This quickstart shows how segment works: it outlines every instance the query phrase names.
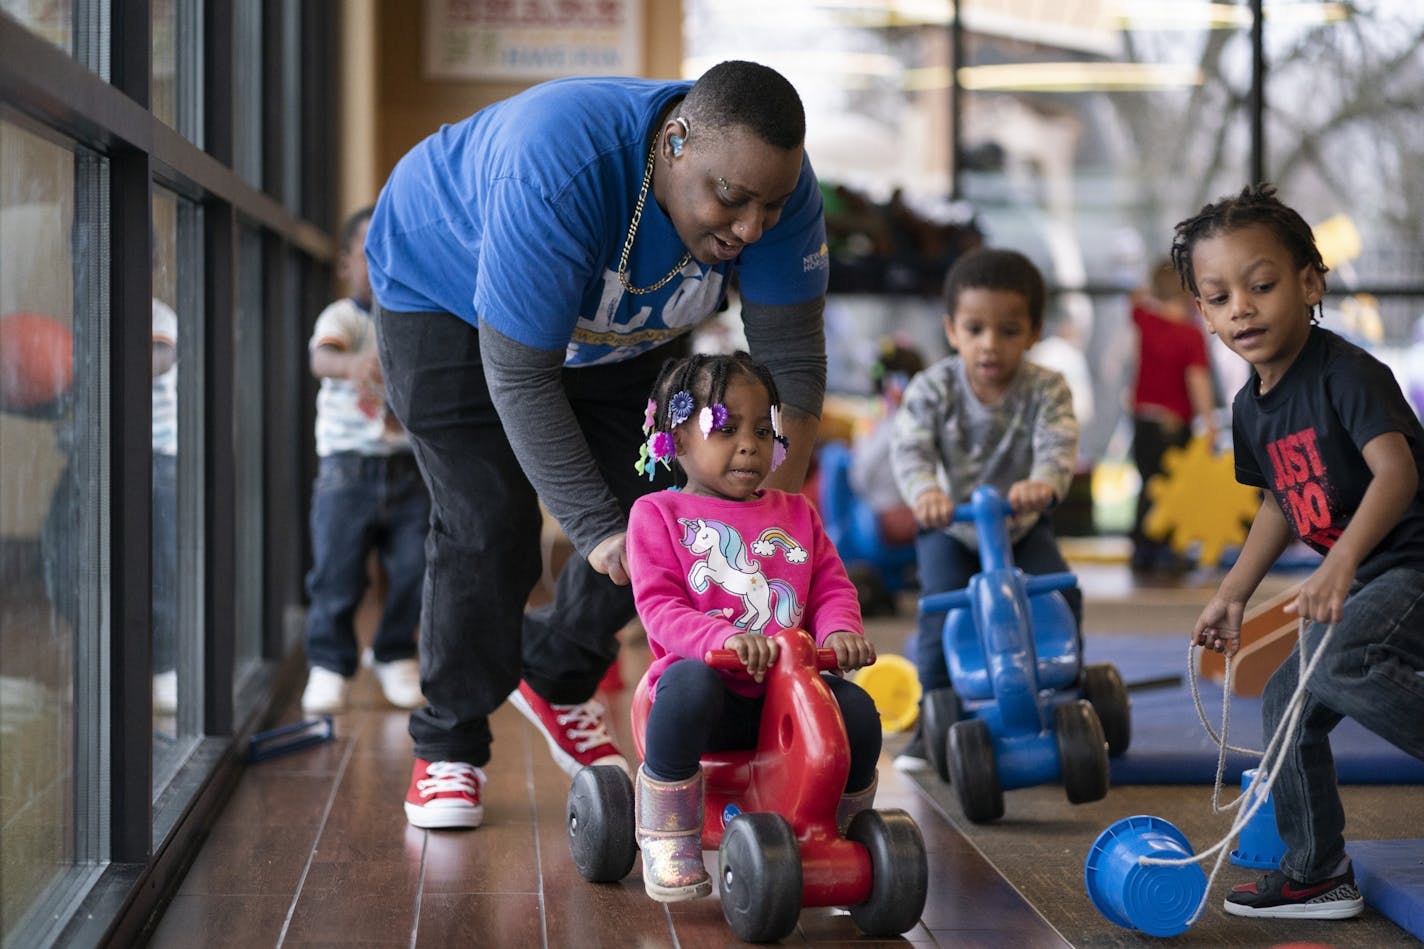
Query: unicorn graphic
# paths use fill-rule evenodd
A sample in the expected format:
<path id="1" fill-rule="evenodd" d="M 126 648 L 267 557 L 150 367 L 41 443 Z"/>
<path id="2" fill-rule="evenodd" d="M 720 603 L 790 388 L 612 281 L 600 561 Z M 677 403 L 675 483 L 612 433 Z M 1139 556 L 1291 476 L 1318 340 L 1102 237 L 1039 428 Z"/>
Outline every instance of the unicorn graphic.
<path id="1" fill-rule="evenodd" d="M 773 617 L 782 628 L 793 628 L 799 625 L 803 611 L 791 586 L 784 580 L 767 578 L 756 561 L 749 557 L 747 548 L 739 532 L 722 521 L 682 518 L 678 522 L 685 528 L 681 543 L 695 554 L 705 556 L 694 564 L 688 574 L 689 584 L 696 593 L 704 593 L 712 582 L 725 591 L 742 598 L 744 613 L 733 622 L 736 627 L 753 632 L 762 632 Z M 778 528 L 772 528 L 763 532 L 751 548 L 760 555 L 772 556 L 778 547 L 784 550 L 787 562 L 802 563 L 807 558 L 806 550 Z M 775 593 L 775 608 L 771 605 Z"/>

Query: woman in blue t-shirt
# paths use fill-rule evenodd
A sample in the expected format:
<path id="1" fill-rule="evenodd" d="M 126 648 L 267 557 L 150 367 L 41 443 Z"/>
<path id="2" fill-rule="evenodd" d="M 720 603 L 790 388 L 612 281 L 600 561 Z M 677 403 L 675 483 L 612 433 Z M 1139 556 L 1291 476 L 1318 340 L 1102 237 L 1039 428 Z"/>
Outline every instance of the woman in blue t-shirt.
<path id="1" fill-rule="evenodd" d="M 624 546 L 628 509 L 643 492 L 667 486 L 634 470 L 647 395 L 664 360 L 685 351 L 688 331 L 726 307 L 734 278 L 750 349 L 772 369 L 783 398 L 791 456 L 767 484 L 796 491 L 805 474 L 825 388 L 823 314 L 828 264 L 819 187 L 804 152 L 805 115 L 795 89 L 774 70 L 749 62 L 725 62 L 693 82 L 581 77 L 544 83 L 434 133 L 400 160 L 379 198 L 366 242 L 385 380 L 391 407 L 408 432 L 431 493 L 432 518 L 421 628 L 422 688 L 429 704 L 410 717 L 416 762 L 405 806 L 409 821 L 419 827 L 478 827 L 483 766 L 490 758 L 489 716 L 507 697 L 544 732 L 556 760 L 571 774 L 584 764 L 627 763 L 610 740 L 594 692 L 617 653 L 616 632 L 634 616 Z M 579 554 L 561 571 L 553 603 L 525 612 L 526 601 L 541 573 L 541 499 Z"/>

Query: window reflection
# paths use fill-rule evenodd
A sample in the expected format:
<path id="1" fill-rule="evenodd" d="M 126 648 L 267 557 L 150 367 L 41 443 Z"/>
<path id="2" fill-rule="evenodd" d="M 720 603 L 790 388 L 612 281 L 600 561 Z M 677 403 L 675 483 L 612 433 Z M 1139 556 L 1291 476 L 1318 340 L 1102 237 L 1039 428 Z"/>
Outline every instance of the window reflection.
<path id="1" fill-rule="evenodd" d="M 193 496 L 201 482 L 184 480 L 183 473 L 202 446 L 192 444 L 196 408 L 184 394 L 197 391 L 192 373 L 199 370 L 194 354 L 200 351 L 199 286 L 200 250 L 195 243 L 197 208 L 168 191 L 156 190 L 153 202 L 154 251 L 151 313 L 152 581 L 152 649 L 154 726 L 153 787 L 155 798 L 186 757 L 199 736 L 200 631 L 195 604 L 200 550 L 192 535 L 199 529 L 195 514 L 184 518 L 185 509 L 196 509 Z"/>
<path id="2" fill-rule="evenodd" d="M 97 488 L 78 474 L 83 452 L 95 450 L 76 433 L 74 379 L 75 326 L 70 235 L 73 224 L 74 155 L 0 121 L 0 295 L 0 917 L 6 944 L 25 923 L 25 912 L 40 900 L 75 858 L 74 670 L 89 577 L 79 566 L 93 550 L 81 533 L 91 527 Z"/>
<path id="3" fill-rule="evenodd" d="M 14 18 L 32 32 L 66 52 L 72 52 L 73 34 L 73 2 L 34 2 L 30 0 L 0 0 L 0 11 Z"/>

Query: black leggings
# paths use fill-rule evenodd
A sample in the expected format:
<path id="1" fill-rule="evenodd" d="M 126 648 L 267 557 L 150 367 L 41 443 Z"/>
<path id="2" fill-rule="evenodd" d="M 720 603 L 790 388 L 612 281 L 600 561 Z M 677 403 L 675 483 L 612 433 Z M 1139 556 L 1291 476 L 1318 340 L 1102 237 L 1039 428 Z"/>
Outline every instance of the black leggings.
<path id="1" fill-rule="evenodd" d="M 665 669 L 656 685 L 655 701 L 648 717 L 644 745 L 646 770 L 654 780 L 669 782 L 686 780 L 698 771 L 702 753 L 756 748 L 764 698 L 743 696 L 726 689 L 719 673 L 699 660 L 684 659 Z M 869 694 L 851 681 L 824 672 L 821 677 L 839 704 L 849 740 L 850 767 L 845 790 L 853 793 L 866 789 L 873 781 L 881 748 L 882 733 L 878 712 Z"/>

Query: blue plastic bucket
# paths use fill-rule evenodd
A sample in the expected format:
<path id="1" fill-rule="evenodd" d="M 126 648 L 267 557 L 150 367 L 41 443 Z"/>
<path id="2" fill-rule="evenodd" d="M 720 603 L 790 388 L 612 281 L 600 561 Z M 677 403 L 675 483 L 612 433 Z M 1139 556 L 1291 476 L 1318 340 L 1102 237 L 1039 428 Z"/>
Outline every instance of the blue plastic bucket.
<path id="1" fill-rule="evenodd" d="M 1238 846 L 1229 856 L 1230 862 L 1238 866 L 1255 869 L 1277 869 L 1287 848 L 1278 832 L 1271 798 L 1268 794 L 1254 815 L 1241 829 L 1237 842 Z M 1241 784 L 1243 794 L 1248 790 L 1257 770 L 1251 769 L 1243 772 Z M 1245 810 L 1253 804 L 1253 799 L 1245 799 L 1238 805 Z"/>
<path id="2" fill-rule="evenodd" d="M 1208 879 L 1197 863 L 1174 866 L 1142 865 L 1139 858 L 1184 859 L 1194 856 L 1187 838 L 1171 823 L 1155 816 L 1139 815 L 1121 819 L 1102 832 L 1092 846 L 1084 866 L 1087 891 L 1096 909 L 1114 924 L 1158 937 L 1176 936 L 1187 929 L 1204 896 Z"/>

